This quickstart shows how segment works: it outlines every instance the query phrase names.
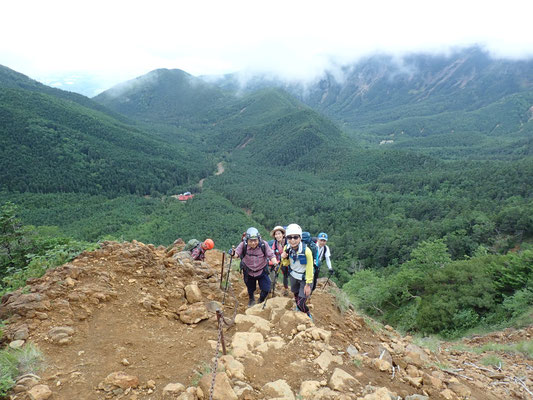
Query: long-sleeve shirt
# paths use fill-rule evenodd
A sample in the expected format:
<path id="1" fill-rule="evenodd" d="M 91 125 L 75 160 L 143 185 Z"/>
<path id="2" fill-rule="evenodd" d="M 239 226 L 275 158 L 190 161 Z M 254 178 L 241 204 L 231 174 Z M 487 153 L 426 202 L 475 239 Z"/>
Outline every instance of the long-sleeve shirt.
<path id="1" fill-rule="evenodd" d="M 329 270 L 332 270 L 331 259 L 330 261 L 331 253 L 329 248 L 326 244 L 322 247 L 318 246 L 318 258 L 321 263 L 324 259 L 326 260 L 326 264 Z"/>
<path id="2" fill-rule="evenodd" d="M 278 263 L 280 263 L 281 259 L 281 254 L 283 251 L 283 249 L 286 244 L 286 240 L 284 239 L 283 239 L 281 244 L 276 240 L 273 241 L 272 248 L 273 252 L 274 252 Z"/>
<path id="3" fill-rule="evenodd" d="M 299 256 L 303 251 L 303 245 L 301 242 L 298 247 L 297 251 L 292 250 L 289 255 L 288 259 L 282 259 L 282 265 L 290 265 L 290 273 L 295 279 L 302 280 L 305 276 L 305 280 L 307 284 L 312 284 L 314 271 L 313 258 L 312 251 L 307 245 L 305 251 L 306 264 L 301 264 Z M 290 250 L 288 244 L 285 249 L 288 253 Z"/>
<path id="4" fill-rule="evenodd" d="M 247 273 L 251 276 L 255 277 L 261 275 L 265 266 L 266 266 L 269 259 L 270 259 L 276 256 L 266 241 L 262 240 L 260 241 L 264 244 L 265 252 L 264 254 L 260 244 L 253 250 L 248 244 L 246 251 L 246 253 L 241 262 L 245 265 L 248 269 Z M 235 254 L 240 257 L 243 253 L 245 243 L 246 242 L 242 241 L 235 250 Z"/>
<path id="5" fill-rule="evenodd" d="M 198 245 L 193 249 L 191 251 L 191 255 L 194 260 L 198 260 L 203 261 L 205 260 L 205 252 L 206 250 L 202 248 L 201 244 L 199 245 Z"/>

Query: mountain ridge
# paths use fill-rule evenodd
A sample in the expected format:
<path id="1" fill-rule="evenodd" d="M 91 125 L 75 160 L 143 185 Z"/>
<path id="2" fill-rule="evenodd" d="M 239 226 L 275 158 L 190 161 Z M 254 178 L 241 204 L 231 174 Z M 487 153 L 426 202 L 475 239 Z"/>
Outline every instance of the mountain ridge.
<path id="1" fill-rule="evenodd" d="M 513 378 L 520 375 L 525 361 L 521 355 L 483 349 L 480 355 L 444 342 L 432 351 L 415 344 L 411 338 L 359 315 L 347 306 L 335 286 L 324 291 L 325 279 L 321 279 L 311 301 L 313 321 L 303 313 L 294 310 L 292 297 L 277 296 L 268 299 L 264 307 L 260 304 L 247 309 L 244 305 L 247 294 L 238 270 L 232 270 L 226 295 L 220 286 L 221 251 L 213 250 L 206 253 L 206 262 L 191 261 L 190 255 L 180 252 L 184 244 L 180 239 L 168 249 L 135 241 L 123 243 L 106 242 L 96 251 L 83 253 L 70 262 L 28 282 L 27 287 L 3 297 L 0 312 L 7 320 L 4 339 L 12 344 L 17 340 L 38 345 L 49 367 L 40 374 L 18 378 L 13 400 L 42 391 L 49 393 L 59 400 L 78 398 L 135 398 L 139 400 L 177 398 L 184 400 L 205 399 L 212 389 L 213 399 L 244 399 L 259 400 L 275 398 L 370 400 L 400 396 L 404 399 L 458 399 L 462 397 L 487 400 L 501 399 L 510 393 L 518 398 L 526 398 L 525 388 Z M 502 332 L 487 338 L 474 338 L 464 342 L 475 349 L 482 343 L 497 337 L 501 343 L 518 341 L 532 334 L 530 330 Z M 496 355 L 505 360 L 499 371 L 495 366 L 479 367 L 481 357 Z M 227 323 L 218 324 L 214 309 L 221 309 Z M 220 330 L 229 353 L 223 357 Z"/>
<path id="2" fill-rule="evenodd" d="M 525 103 L 521 108 L 505 107 L 524 116 L 533 104 L 531 97 L 533 90 L 533 60 L 518 61 L 495 59 L 479 48 L 474 47 L 446 55 L 420 54 L 405 55 L 401 58 L 385 55 L 372 56 L 342 67 L 335 71 L 327 71 L 314 81 L 303 83 L 290 82 L 257 76 L 249 78 L 248 83 L 241 83 L 237 74 L 215 78 L 211 77 L 204 78 L 226 90 L 244 93 L 266 87 L 281 87 L 315 110 L 329 117 L 356 139 L 375 144 L 386 143 L 393 147 L 399 144 L 403 149 L 408 147 L 423 151 L 430 136 L 441 134 L 447 126 L 449 131 L 461 132 L 465 138 L 471 133 L 476 135 L 482 146 L 498 147 L 487 137 L 491 132 L 491 128 L 483 128 L 484 118 L 501 118 L 495 123 L 508 123 L 504 112 L 492 113 L 486 108 L 496 109 L 501 102 L 513 97 L 522 99 Z M 523 139 L 530 131 L 529 125 L 525 134 L 524 128 L 519 121 L 513 125 L 513 133 Z M 418 137 L 419 147 L 412 141 L 411 137 Z M 447 153 L 454 153 L 453 146 L 448 146 Z M 510 141 L 503 146 L 513 147 L 514 142 Z M 426 132 L 422 135 L 412 133 L 416 130 Z"/>

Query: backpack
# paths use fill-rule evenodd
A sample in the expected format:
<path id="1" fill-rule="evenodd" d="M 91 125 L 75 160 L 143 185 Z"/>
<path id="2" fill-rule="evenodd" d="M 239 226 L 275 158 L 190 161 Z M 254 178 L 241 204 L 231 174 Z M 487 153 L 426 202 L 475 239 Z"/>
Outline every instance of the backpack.
<path id="1" fill-rule="evenodd" d="M 298 257 L 299 260 L 301 264 L 307 264 L 306 257 L 306 251 L 307 247 L 306 243 L 302 243 L 302 250 L 301 252 L 297 252 L 294 250 L 287 244 L 284 246 L 284 250 L 288 253 L 289 257 Z M 305 271 L 302 275 L 302 279 L 305 280 L 306 276 Z M 290 263 L 288 267 L 289 273 L 293 272 L 292 271 L 292 270 L 290 265 Z M 314 265 L 314 273 L 316 273 L 316 268 Z"/>
<path id="2" fill-rule="evenodd" d="M 201 243 L 199 240 L 195 239 L 190 239 L 185 246 L 182 251 L 191 251 L 195 248 L 201 244 Z"/>
<path id="3" fill-rule="evenodd" d="M 247 239 L 243 238 L 242 242 L 244 243 L 242 252 L 240 256 L 240 260 L 239 269 L 242 273 L 243 269 L 246 272 L 248 267 L 244 264 L 243 259 L 246 255 L 247 251 Z M 259 244 L 260 247 L 266 259 L 266 251 L 265 244 L 262 239 L 260 239 Z M 267 265 L 268 267 L 268 262 Z"/>
<path id="4" fill-rule="evenodd" d="M 302 242 L 309 247 L 312 253 L 313 257 L 313 262 L 315 270 L 319 267 L 320 263 L 318 259 L 318 247 L 316 243 L 312 240 L 310 235 L 309 232 L 303 232 L 302 235 Z"/>
<path id="5" fill-rule="evenodd" d="M 244 242 L 243 249 L 242 253 L 240 257 L 241 261 L 246 255 L 247 249 L 247 240 L 245 239 L 242 241 Z M 266 257 L 266 250 L 265 243 L 262 239 L 259 241 L 259 245 L 265 257 Z"/>
<path id="6" fill-rule="evenodd" d="M 283 252 L 283 247 L 284 249 L 285 245 L 282 245 L 281 249 L 278 248 L 277 242 L 274 238 L 272 241 L 271 239 L 268 243 L 271 248 L 276 256 L 281 253 Z M 286 242 L 285 244 L 287 244 Z"/>
<path id="7" fill-rule="evenodd" d="M 317 257 L 317 259 L 320 266 L 321 263 L 325 258 L 326 253 L 331 251 L 327 245 L 324 245 L 324 250 L 321 255 L 320 252 Z"/>

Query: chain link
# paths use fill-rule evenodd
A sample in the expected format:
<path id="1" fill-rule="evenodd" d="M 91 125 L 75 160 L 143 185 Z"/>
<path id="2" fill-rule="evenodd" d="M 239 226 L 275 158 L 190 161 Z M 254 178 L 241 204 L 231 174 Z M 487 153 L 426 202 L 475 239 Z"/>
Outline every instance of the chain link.
<path id="1" fill-rule="evenodd" d="M 220 347 L 222 339 L 223 327 L 223 323 L 228 326 L 232 326 L 235 322 L 235 320 L 239 303 L 234 291 L 233 287 L 229 281 L 227 284 L 229 287 L 231 296 L 234 298 L 235 302 L 232 318 L 228 321 L 224 316 L 222 309 L 220 312 L 221 317 L 218 319 L 217 317 L 218 329 L 218 340 L 217 342 L 213 366 L 212 370 L 213 374 L 210 391 L 210 395 L 209 399 L 212 400 L 213 399 L 214 389 L 216 379 L 216 375 L 218 367 L 218 362 L 220 354 Z"/>
<path id="2" fill-rule="evenodd" d="M 224 319 L 224 323 L 226 323 L 226 325 L 231 326 L 234 324 L 237 311 L 239 303 L 234 291 L 233 286 L 230 284 L 229 283 L 230 293 L 233 298 L 235 302 L 232 319 L 231 318 L 230 323 L 227 322 L 225 318 Z"/>
<path id="3" fill-rule="evenodd" d="M 213 399 L 214 389 L 218 364 L 219 354 L 220 354 L 219 350 L 222 338 L 222 326 L 223 328 L 222 322 L 224 318 L 222 311 L 221 313 L 221 317 L 219 320 L 217 317 L 218 327 L 218 339 L 216 347 L 215 355 L 215 359 L 212 370 L 213 370 L 213 374 L 210 391 L 210 395 L 209 399 L 211 400 Z"/>

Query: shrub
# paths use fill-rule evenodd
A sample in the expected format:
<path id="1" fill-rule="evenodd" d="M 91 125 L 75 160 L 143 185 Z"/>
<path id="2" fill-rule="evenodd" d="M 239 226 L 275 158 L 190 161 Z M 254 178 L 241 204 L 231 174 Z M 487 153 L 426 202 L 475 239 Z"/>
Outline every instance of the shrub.
<path id="1" fill-rule="evenodd" d="M 71 239 L 63 239 L 63 241 L 46 250 L 43 254 L 30 254 L 26 255 L 29 261 L 28 266 L 18 269 L 2 279 L 3 287 L 0 291 L 0 295 L 13 291 L 26 285 L 26 280 L 30 278 L 34 278 L 42 276 L 48 269 L 56 267 L 70 261 L 82 252 L 88 250 L 94 250 L 98 245 L 85 242 L 76 241 Z"/>
<path id="2" fill-rule="evenodd" d="M 16 377 L 22 375 L 29 373 L 37 374 L 41 369 L 44 363 L 44 356 L 38 348 L 31 344 L 27 344 L 27 345 L 18 350 L 8 349 L 0 350 L 0 396 L 5 396 L 14 385 Z"/>

